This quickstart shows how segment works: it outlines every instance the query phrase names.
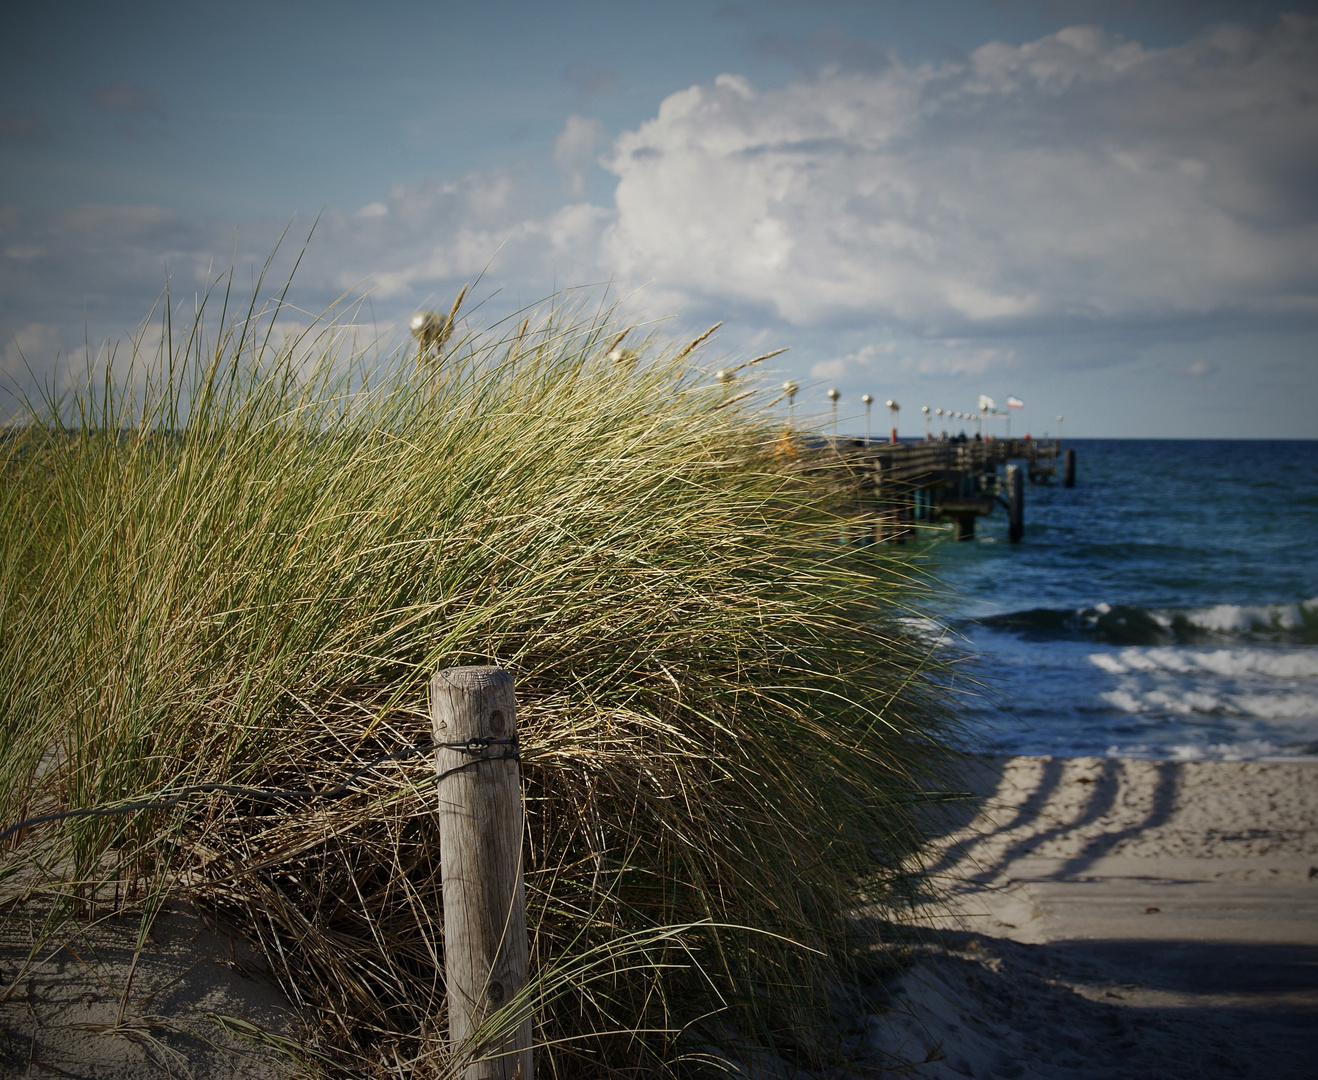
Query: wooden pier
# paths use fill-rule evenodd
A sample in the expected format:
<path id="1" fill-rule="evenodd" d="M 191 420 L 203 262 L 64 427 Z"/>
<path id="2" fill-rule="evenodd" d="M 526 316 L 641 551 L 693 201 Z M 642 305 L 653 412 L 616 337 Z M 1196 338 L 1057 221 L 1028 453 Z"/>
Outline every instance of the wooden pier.
<path id="1" fill-rule="evenodd" d="M 951 519 L 957 540 L 973 540 L 977 518 L 989 515 L 999 504 L 1007 512 L 1009 540 L 1016 544 L 1024 535 L 1024 483 L 1050 483 L 1061 470 L 1064 486 L 1074 487 L 1075 451 L 1062 449 L 1059 440 L 997 439 L 978 441 L 927 440 L 922 442 L 884 443 L 854 439 L 828 440 L 812 448 L 816 454 L 846 468 L 854 477 L 858 504 L 847 508 L 873 518 L 873 534 L 868 541 L 905 541 L 920 525 Z"/>

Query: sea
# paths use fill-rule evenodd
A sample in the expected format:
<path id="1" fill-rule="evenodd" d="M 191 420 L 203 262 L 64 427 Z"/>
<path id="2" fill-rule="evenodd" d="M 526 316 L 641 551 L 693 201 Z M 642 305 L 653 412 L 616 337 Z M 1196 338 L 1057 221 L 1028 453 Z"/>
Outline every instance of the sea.
<path id="1" fill-rule="evenodd" d="M 968 741 L 977 750 L 1014 754 L 1194 760 L 1318 758 L 1318 441 L 1088 440 L 1067 440 L 1077 457 L 1077 485 L 1026 484 L 1024 542 L 1008 544 L 1004 512 L 980 520 L 974 541 L 942 539 L 923 549 L 939 588 L 941 648 L 957 659 L 955 685 Z"/>

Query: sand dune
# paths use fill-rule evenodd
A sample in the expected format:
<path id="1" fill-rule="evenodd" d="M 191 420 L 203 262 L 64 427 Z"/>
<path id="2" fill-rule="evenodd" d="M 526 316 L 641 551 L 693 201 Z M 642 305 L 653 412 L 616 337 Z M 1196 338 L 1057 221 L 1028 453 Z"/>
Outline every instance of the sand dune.
<path id="1" fill-rule="evenodd" d="M 138 917 L 102 918 L 67 926 L 29 959 L 38 924 L 25 918 L 23 908 L 9 908 L 0 922 L 0 985 L 13 987 L 0 1001 L 0 1077 L 69 1076 L 99 1080 L 133 1080 L 140 1077 L 186 1077 L 197 1080 L 279 1080 L 290 1071 L 292 1060 L 275 1045 L 281 1039 L 298 1048 L 301 1025 L 254 950 L 239 935 L 215 931 L 187 908 L 175 906 L 155 918 L 141 954 L 133 962 L 140 922 Z"/>
<path id="2" fill-rule="evenodd" d="M 936 1080 L 1039 1078 L 1074 1080 L 1252 1077 L 1283 1080 L 1318 1077 L 1318 762 L 1155 762 L 1094 759 L 984 758 L 971 763 L 969 780 L 982 797 L 982 811 L 954 827 L 930 852 L 931 867 L 948 898 L 915 926 L 917 962 L 863 1010 L 846 1019 L 848 1067 L 833 1077 L 911 1076 Z M 279 1076 L 289 1060 L 216 1018 L 232 1016 L 296 1043 L 300 1026 L 243 942 L 211 931 L 184 909 L 158 919 L 119 1018 L 137 923 L 104 921 L 39 954 L 0 1009 L 0 1075 L 245 1077 L 264 1080 Z M 26 953 L 22 919 L 4 919 L 3 964 L 7 984 Z M 755 1076 L 786 1076 L 779 1068 L 753 1068 Z"/>

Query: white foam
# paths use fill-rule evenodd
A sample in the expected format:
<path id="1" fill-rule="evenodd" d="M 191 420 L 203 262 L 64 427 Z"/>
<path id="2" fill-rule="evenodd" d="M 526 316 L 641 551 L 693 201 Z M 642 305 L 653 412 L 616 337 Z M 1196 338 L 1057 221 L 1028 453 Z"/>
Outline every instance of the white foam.
<path id="1" fill-rule="evenodd" d="M 1253 718 L 1263 720 L 1297 720 L 1318 719 L 1318 694 L 1306 693 L 1237 694 L 1233 693 L 1215 693 L 1202 688 L 1153 686 L 1144 687 L 1132 682 L 1098 694 L 1098 698 L 1114 708 L 1132 715 L 1154 713 L 1179 716 L 1207 715 Z"/>
<path id="2" fill-rule="evenodd" d="M 1234 713 L 1238 712 L 1231 703 L 1213 694 L 1200 691 L 1181 689 L 1170 690 L 1158 689 L 1143 690 L 1132 686 L 1099 693 L 1100 699 L 1117 708 L 1132 714 L 1155 712 L 1181 715 Z"/>
<path id="3" fill-rule="evenodd" d="M 1256 606 L 1221 604 L 1208 608 L 1188 612 L 1186 618 L 1191 624 L 1207 630 L 1222 633 L 1246 633 L 1253 630 L 1294 630 L 1303 627 L 1302 607 L 1318 606 L 1312 600 L 1302 604 L 1284 604 Z"/>
<path id="4" fill-rule="evenodd" d="M 1116 653 L 1106 652 L 1090 654 L 1089 660 L 1096 667 L 1111 674 L 1162 671 L 1184 674 L 1204 673 L 1237 678 L 1249 675 L 1263 675 L 1275 678 L 1297 679 L 1318 677 L 1318 650 L 1310 649 L 1285 650 L 1244 648 L 1207 650 L 1169 647 L 1141 648 L 1130 647 Z"/>
<path id="5" fill-rule="evenodd" d="M 1168 759 L 1176 761 L 1218 760 L 1229 761 L 1256 760 L 1309 760 L 1318 755 L 1300 753 L 1265 739 L 1244 739 L 1236 742 L 1180 743 L 1160 747 L 1147 744 L 1110 745 L 1105 753 L 1108 758 L 1139 758 Z"/>
<path id="6" fill-rule="evenodd" d="M 1268 720 L 1288 720 L 1318 718 L 1318 695 L 1308 694 L 1271 694 L 1267 695 L 1239 695 L 1232 698 L 1231 703 L 1240 714 Z"/>

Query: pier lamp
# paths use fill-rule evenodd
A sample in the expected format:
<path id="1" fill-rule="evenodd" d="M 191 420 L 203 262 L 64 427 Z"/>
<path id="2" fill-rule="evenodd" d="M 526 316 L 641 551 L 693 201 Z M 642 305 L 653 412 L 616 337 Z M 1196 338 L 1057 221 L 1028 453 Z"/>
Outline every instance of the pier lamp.
<path id="1" fill-rule="evenodd" d="M 432 311 L 420 311 L 412 317 L 409 326 L 411 334 L 418 342 L 418 360 L 423 359 L 428 352 L 439 345 L 445 322 L 444 318 L 440 313 Z"/>
<path id="2" fill-rule="evenodd" d="M 783 383 L 782 389 L 787 397 L 788 403 L 788 423 L 789 427 L 794 426 L 794 398 L 799 389 L 798 383 L 790 380 Z"/>
<path id="3" fill-rule="evenodd" d="M 835 387 L 828 390 L 827 394 L 832 404 L 832 421 L 833 435 L 835 450 L 838 436 L 837 425 L 837 404 L 840 397 L 840 391 Z"/>
<path id="4" fill-rule="evenodd" d="M 946 437 L 947 433 L 946 429 L 942 429 L 942 419 L 944 415 L 944 410 L 940 407 L 935 409 L 935 413 L 940 427 L 941 437 Z"/>
<path id="5" fill-rule="evenodd" d="M 897 416 L 900 406 L 894 399 L 888 399 L 885 403 L 890 412 L 891 426 L 890 442 L 895 444 L 898 440 L 897 431 Z"/>
<path id="6" fill-rule="evenodd" d="M 866 415 L 865 440 L 866 446 L 869 445 L 871 433 L 871 409 L 873 401 L 873 396 L 867 393 L 862 396 L 862 401 L 865 405 Z"/>
<path id="7" fill-rule="evenodd" d="M 1060 414 L 1056 417 L 1058 425 L 1058 446 L 1060 450 L 1062 439 L 1062 426 L 1064 417 Z"/>
<path id="8" fill-rule="evenodd" d="M 921 409 L 925 422 L 925 438 L 927 442 L 931 438 L 930 419 L 930 407 L 927 405 L 923 405 Z"/>

